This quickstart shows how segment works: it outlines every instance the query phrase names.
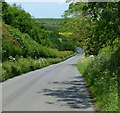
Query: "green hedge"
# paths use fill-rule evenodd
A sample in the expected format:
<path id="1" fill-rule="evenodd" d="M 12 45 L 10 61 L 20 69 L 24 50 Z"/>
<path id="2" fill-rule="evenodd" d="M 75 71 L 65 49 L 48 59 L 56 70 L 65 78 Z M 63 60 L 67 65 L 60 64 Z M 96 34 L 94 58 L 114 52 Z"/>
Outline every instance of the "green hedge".
<path id="1" fill-rule="evenodd" d="M 69 58 L 70 57 L 74 56 L 76 53 L 72 54 L 62 58 L 45 58 L 33 59 L 30 57 L 26 58 L 22 58 L 16 59 L 12 57 L 11 56 L 9 61 L 7 61 L 3 62 L 2 65 L 2 81 L 4 81 L 10 78 L 23 74 L 27 72 L 42 68 L 50 65 L 53 64 L 63 61 Z"/>

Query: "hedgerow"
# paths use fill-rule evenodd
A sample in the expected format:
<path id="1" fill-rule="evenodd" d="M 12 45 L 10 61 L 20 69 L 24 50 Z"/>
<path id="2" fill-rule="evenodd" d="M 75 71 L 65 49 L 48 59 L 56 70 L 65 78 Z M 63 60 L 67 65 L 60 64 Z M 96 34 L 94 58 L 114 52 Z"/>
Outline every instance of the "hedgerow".
<path id="1" fill-rule="evenodd" d="M 83 76 L 86 80 L 87 84 L 90 88 L 91 91 L 94 96 L 94 99 L 96 102 L 97 107 L 102 111 L 119 111 L 119 88 L 120 84 L 119 80 L 120 76 L 119 77 L 120 73 L 119 71 L 120 69 L 120 59 L 119 61 L 120 55 L 120 50 L 119 39 L 116 39 L 113 43 L 113 45 L 109 46 L 106 47 L 99 51 L 99 52 L 98 56 L 94 57 L 88 57 L 81 59 L 80 60 L 78 63 L 78 68 Z"/>
<path id="2" fill-rule="evenodd" d="M 31 71 L 45 67 L 50 65 L 53 64 L 63 61 L 72 56 L 76 54 L 72 54 L 67 56 L 66 56 L 62 58 L 45 58 L 33 59 L 30 57 L 26 58 L 22 58 L 22 57 L 17 59 L 12 57 L 13 56 L 11 56 L 9 61 L 6 61 L 2 63 L 2 81 L 4 81 L 10 78 L 13 78 L 14 77 L 28 72 Z"/>

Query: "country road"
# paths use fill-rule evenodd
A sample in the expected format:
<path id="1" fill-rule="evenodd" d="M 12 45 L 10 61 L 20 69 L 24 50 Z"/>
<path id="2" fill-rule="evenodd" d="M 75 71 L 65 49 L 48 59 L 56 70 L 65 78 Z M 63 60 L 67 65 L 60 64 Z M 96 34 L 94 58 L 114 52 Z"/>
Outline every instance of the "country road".
<path id="1" fill-rule="evenodd" d="M 3 94 L 2 101 L 2 110 L 5 111 L 95 111 L 94 105 L 93 104 L 89 96 L 87 88 L 86 88 L 84 80 L 80 74 L 77 69 L 76 64 L 81 55 L 82 54 L 77 54 L 77 55 L 63 62 L 46 67 L 45 68 L 30 72 L 6 81 L 2 83 L 2 96 Z"/>

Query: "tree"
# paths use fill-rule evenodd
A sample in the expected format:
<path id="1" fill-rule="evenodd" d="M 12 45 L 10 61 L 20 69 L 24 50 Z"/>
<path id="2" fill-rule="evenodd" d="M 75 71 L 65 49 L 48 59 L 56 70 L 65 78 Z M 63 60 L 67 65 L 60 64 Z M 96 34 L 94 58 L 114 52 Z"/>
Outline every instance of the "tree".
<path id="1" fill-rule="evenodd" d="M 85 51 L 86 55 L 88 55 L 92 54 L 97 55 L 100 49 L 108 45 L 112 44 L 112 43 L 115 39 L 119 37 L 120 30 L 119 23 L 119 7 L 120 3 L 113 3 L 115 2 L 107 3 L 102 3 L 96 2 L 88 3 L 74 2 L 76 3 L 72 3 L 69 5 L 69 9 L 66 11 L 65 12 L 64 17 L 66 21 L 65 24 L 65 29 L 70 32 L 72 32 L 73 38 L 73 40 L 77 42 L 77 41 L 80 42 L 81 45 L 79 46 L 83 47 L 84 51 Z"/>

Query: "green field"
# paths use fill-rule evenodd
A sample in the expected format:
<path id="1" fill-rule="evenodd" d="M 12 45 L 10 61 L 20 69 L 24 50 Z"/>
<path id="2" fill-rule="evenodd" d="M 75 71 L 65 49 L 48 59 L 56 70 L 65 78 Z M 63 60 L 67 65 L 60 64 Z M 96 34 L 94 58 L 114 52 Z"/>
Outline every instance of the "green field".
<path id="1" fill-rule="evenodd" d="M 46 29 L 50 31 L 52 30 L 52 31 L 60 28 L 61 27 L 60 23 L 61 24 L 62 21 L 63 23 L 63 19 L 61 18 L 36 18 L 37 25 L 40 26 L 44 26 L 45 28 Z"/>

